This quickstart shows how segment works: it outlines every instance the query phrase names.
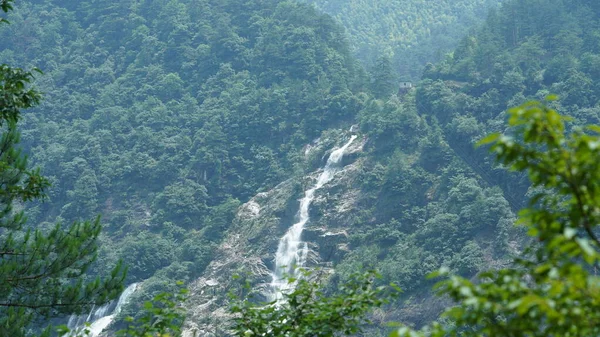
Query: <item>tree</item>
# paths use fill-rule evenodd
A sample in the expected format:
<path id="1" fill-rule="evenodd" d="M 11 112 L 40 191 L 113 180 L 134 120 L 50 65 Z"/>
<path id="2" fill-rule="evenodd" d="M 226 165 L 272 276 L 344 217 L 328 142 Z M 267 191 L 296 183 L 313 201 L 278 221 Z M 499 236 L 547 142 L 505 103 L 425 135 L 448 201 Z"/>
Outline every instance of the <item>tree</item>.
<path id="1" fill-rule="evenodd" d="M 5 13 L 6 13 L 10 10 L 12 10 L 12 7 L 11 2 L 13 2 L 13 0 L 0 0 L 0 9 Z M 0 24 L 4 23 L 8 23 L 8 21 L 6 19 L 2 18 L 0 18 Z"/>
<path id="2" fill-rule="evenodd" d="M 179 292 L 162 292 L 153 297 L 152 301 L 146 301 L 140 311 L 140 316 L 136 319 L 130 316 L 125 317 L 124 321 L 127 322 L 127 327 L 116 332 L 115 337 L 177 337 L 181 336 L 181 329 L 185 316 L 185 310 L 182 305 L 186 301 L 188 290 L 183 286 L 183 282 L 179 281 L 175 283 L 179 288 Z M 65 325 L 57 327 L 57 332 L 59 336 L 66 337 L 89 337 L 91 333 L 89 323 L 82 330 L 72 331 Z"/>
<path id="3" fill-rule="evenodd" d="M 40 175 L 39 170 L 27 169 L 27 158 L 18 147 L 20 134 L 17 127 L 20 117 L 20 111 L 34 106 L 40 102 L 40 94 L 29 86 L 34 77 L 32 72 L 2 64 L 0 68 L 0 127 L 2 134 L 0 141 L 0 336 L 24 336 L 33 321 L 41 318 L 79 312 L 93 305 L 105 302 L 119 295 L 126 270 L 119 263 L 107 278 L 84 281 L 86 269 L 95 261 L 97 247 L 96 241 L 101 229 L 99 218 L 91 222 L 77 222 L 67 228 L 59 224 L 49 229 L 33 229 L 27 225 L 23 210 L 16 210 L 21 207 L 21 203 L 42 198 L 50 183 Z M 0 9 L 6 13 L 12 9 L 10 0 L 0 0 Z M 9 22 L 2 18 L 0 24 Z"/>
<path id="4" fill-rule="evenodd" d="M 386 56 L 380 56 L 376 61 L 371 70 L 372 81 L 371 86 L 373 94 L 378 98 L 382 99 L 386 99 L 395 92 L 395 72 L 394 72 L 390 58 Z"/>
<path id="5" fill-rule="evenodd" d="M 500 163 L 517 171 L 526 171 L 537 194 L 529 201 L 529 206 L 520 212 L 518 223 L 526 227 L 530 236 L 535 238 L 511 267 L 479 274 L 476 283 L 456 276 L 451 276 L 437 285 L 438 293 L 448 296 L 459 304 L 444 313 L 452 324 L 445 326 L 437 323 L 419 332 L 402 327 L 393 336 L 597 336 L 600 332 L 600 278 L 596 275 L 600 246 L 595 229 L 600 222 L 600 126 L 591 126 L 566 132 L 565 122 L 569 120 L 541 102 L 530 102 L 509 111 L 509 124 L 513 129 L 506 135 L 494 134 L 482 140 L 479 144 L 491 144 L 491 149 Z"/>
<path id="6" fill-rule="evenodd" d="M 239 337 L 260 336 L 317 337 L 330 337 L 342 335 L 355 335 L 360 333 L 369 321 L 365 317 L 370 311 L 387 303 L 388 297 L 394 296 L 396 287 L 374 287 L 376 273 L 372 272 L 367 272 L 363 274 L 356 274 L 345 284 L 339 288 L 337 294 L 331 295 L 325 294 L 317 282 L 311 281 L 306 273 L 300 280 L 289 279 L 288 282 L 296 282 L 295 288 L 288 293 L 283 293 L 283 300 L 267 303 L 257 304 L 248 299 L 240 300 L 234 296 L 235 301 L 231 311 L 236 315 L 233 321 L 232 334 Z"/>
<path id="7" fill-rule="evenodd" d="M 183 322 L 185 318 L 185 310 L 181 305 L 186 299 L 187 289 L 183 287 L 183 282 L 176 282 L 180 288 L 179 292 L 173 294 L 165 292 L 159 294 L 154 297 L 152 301 L 145 301 L 141 317 L 134 321 L 132 317 L 127 317 L 125 320 L 131 324 L 125 329 L 118 331 L 116 337 L 165 337 L 180 336 Z"/>

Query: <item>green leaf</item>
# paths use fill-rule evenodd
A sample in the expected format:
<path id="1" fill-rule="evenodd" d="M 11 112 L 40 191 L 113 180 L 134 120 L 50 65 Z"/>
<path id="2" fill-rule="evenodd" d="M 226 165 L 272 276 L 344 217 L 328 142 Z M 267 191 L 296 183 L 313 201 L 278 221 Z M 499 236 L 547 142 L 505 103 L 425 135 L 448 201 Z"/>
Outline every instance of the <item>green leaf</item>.
<path id="1" fill-rule="evenodd" d="M 495 142 L 499 139 L 501 135 L 498 133 L 494 133 L 485 137 L 476 143 L 476 146 L 481 146 L 489 144 Z"/>

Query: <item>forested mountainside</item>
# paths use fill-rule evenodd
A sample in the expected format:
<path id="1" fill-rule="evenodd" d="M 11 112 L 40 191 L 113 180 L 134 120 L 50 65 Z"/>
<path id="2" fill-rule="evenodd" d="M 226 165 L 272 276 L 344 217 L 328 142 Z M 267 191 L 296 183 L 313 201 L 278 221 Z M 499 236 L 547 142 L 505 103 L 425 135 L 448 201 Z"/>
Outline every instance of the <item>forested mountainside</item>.
<path id="1" fill-rule="evenodd" d="M 489 9 L 497 7 L 501 0 L 439 0 L 435 1 L 393 0 L 304 0 L 305 2 L 314 4 L 320 9 L 336 18 L 345 28 L 348 34 L 356 56 L 370 67 L 375 68 L 380 58 L 387 58 L 392 65 L 393 73 L 397 80 L 420 80 L 424 65 L 428 62 L 439 62 L 445 53 L 450 52 L 469 30 L 483 22 Z"/>
<path id="2" fill-rule="evenodd" d="M 385 282 L 396 282 L 405 290 L 399 307 L 392 306 L 387 318 L 399 321 L 411 321 L 418 325 L 435 317 L 438 303 L 430 300 L 419 288 L 426 284 L 423 280 L 427 272 L 444 265 L 463 275 L 472 275 L 485 266 L 501 265 L 503 258 L 518 251 L 524 235 L 511 231 L 513 214 L 523 206 L 531 194 L 526 176 L 508 173 L 494 163 L 485 148 L 475 149 L 475 142 L 490 132 L 504 132 L 507 108 L 518 105 L 530 99 L 542 100 L 552 92 L 561 99 L 551 104 L 559 111 L 574 117 L 568 128 L 599 122 L 598 103 L 600 88 L 594 80 L 598 74 L 600 3 L 593 1 L 540 0 L 506 1 L 500 8 L 491 11 L 485 23 L 463 39 L 453 53 L 447 55 L 444 61 L 426 67 L 423 80 L 417 85 L 414 100 L 411 95 L 371 101 L 359 115 L 361 129 L 370 139 L 365 148 L 370 154 L 363 176 L 361 213 L 364 217 L 357 221 L 355 229 L 349 232 L 350 251 L 336 266 L 336 278 L 359 268 L 374 267 L 382 272 Z"/>
<path id="3" fill-rule="evenodd" d="M 54 182 L 48 200 L 28 208 L 29 223 L 43 227 L 57 219 L 66 222 L 102 214 L 104 226 L 99 261 L 90 272 L 99 275 L 121 258 L 129 267 L 129 282 L 143 281 L 134 297 L 148 298 L 148 294 L 171 288 L 176 279 L 190 282 L 188 329 L 217 334 L 227 306 L 226 293 L 240 284 L 232 275 L 250 273 L 247 278 L 260 292 L 269 282 L 278 240 L 294 222 L 300 200 L 323 172 L 328 155 L 354 138 L 335 176 L 316 191 L 303 239 L 307 244 L 309 267 L 321 267 L 331 275 L 327 281 L 331 292 L 355 270 L 374 268 L 382 272 L 382 283 L 396 282 L 404 291 L 402 298 L 376 313 L 376 324 L 392 320 L 420 325 L 434 318 L 447 303 L 431 299 L 425 275 L 443 266 L 468 278 L 489 267 L 499 266 L 519 249 L 522 233 L 513 229 L 514 213 L 522 204 L 529 186 L 520 175 L 509 175 L 494 167 L 484 150 L 473 150 L 473 142 L 486 133 L 502 129 L 506 107 L 553 92 L 563 97 L 556 105 L 576 118 L 575 124 L 597 121 L 598 86 L 593 82 L 599 63 L 598 4 L 592 0 L 507 0 L 438 64 L 428 65 L 416 90 L 398 93 L 389 75 L 400 69 L 398 62 L 380 62 L 381 67 L 366 73 L 353 54 L 343 27 L 311 5 L 275 0 L 232 0 L 23 1 L 9 17 L 12 24 L 0 30 L 0 63 L 42 68 L 36 84 L 45 94 L 42 106 L 24 113 L 22 144 L 32 155 L 30 161 Z M 414 69 L 440 45 L 444 48 L 494 1 L 447 2 L 431 2 L 401 8 L 371 6 L 387 15 L 339 15 L 356 46 L 375 43 L 379 25 L 389 19 L 390 34 L 403 38 L 360 58 L 385 59 L 390 47 L 396 56 L 420 47 L 422 52 L 402 65 Z M 330 12 L 345 8 L 332 1 L 318 5 Z M 437 34 L 444 19 L 457 25 L 442 25 L 448 35 Z M 363 13 L 370 6 L 364 3 L 356 13 Z M 443 11 L 447 16 L 437 17 L 434 10 Z M 407 19 L 415 26 L 400 24 Z"/>
<path id="4" fill-rule="evenodd" d="M 417 106 L 419 114 L 437 122 L 443 130 L 446 139 L 455 151 L 490 184 L 502 187 L 513 208 L 517 209 L 524 205 L 528 185 L 524 176 L 507 174 L 501 169 L 494 169 L 484 150 L 475 151 L 473 147 L 474 141 L 493 131 L 503 131 L 505 109 L 531 99 L 541 100 L 550 93 L 558 95 L 560 99 L 553 107 L 574 118 L 572 126 L 595 123 L 599 120 L 598 100 L 600 93 L 600 86 L 595 82 L 600 64 L 599 14 L 600 6 L 596 1 L 531 0 L 506 2 L 499 11 L 491 11 L 484 26 L 462 40 L 459 47 L 441 63 L 427 67 L 417 93 Z"/>
<path id="5" fill-rule="evenodd" d="M 43 105 L 24 114 L 22 144 L 32 152 L 31 161 L 53 182 L 48 201 L 31 208 L 28 212 L 31 224 L 56 220 L 70 222 L 77 218 L 92 218 L 101 213 L 105 225 L 101 257 L 96 272 L 122 258 L 129 267 L 129 281 L 144 280 L 158 274 L 161 286 L 179 279 L 189 280 L 211 261 L 213 247 L 221 240 L 240 202 L 302 170 L 301 148 L 329 127 L 341 125 L 349 127 L 363 98 L 357 96 L 362 74 L 350 56 L 343 30 L 327 15 L 320 14 L 310 6 L 282 1 L 23 1 L 10 16 L 11 24 L 0 31 L 0 61 L 25 67 L 35 65 L 46 73 L 35 83 L 44 94 Z"/>

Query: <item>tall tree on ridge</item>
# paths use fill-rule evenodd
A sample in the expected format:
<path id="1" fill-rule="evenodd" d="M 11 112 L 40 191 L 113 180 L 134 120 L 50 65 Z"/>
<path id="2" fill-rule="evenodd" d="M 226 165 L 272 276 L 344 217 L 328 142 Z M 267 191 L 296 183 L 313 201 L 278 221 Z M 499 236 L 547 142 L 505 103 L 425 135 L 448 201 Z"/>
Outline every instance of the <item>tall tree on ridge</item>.
<path id="1" fill-rule="evenodd" d="M 396 81 L 390 58 L 386 56 L 380 56 L 376 61 L 371 71 L 372 81 L 372 90 L 374 94 L 377 98 L 383 99 L 387 98 L 394 93 Z"/>

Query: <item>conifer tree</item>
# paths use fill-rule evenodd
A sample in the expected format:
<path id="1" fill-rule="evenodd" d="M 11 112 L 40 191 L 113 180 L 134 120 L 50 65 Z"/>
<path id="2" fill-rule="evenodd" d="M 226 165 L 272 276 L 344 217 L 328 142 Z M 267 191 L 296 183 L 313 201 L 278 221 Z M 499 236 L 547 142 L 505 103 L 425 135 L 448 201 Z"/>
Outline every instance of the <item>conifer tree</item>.
<path id="1" fill-rule="evenodd" d="M 396 81 L 391 61 L 389 57 L 385 56 L 380 56 L 376 61 L 371 71 L 371 75 L 373 79 L 371 84 L 372 90 L 374 94 L 377 98 L 383 99 L 387 98 L 394 93 L 395 89 Z"/>
<path id="2" fill-rule="evenodd" d="M 26 157 L 18 147 L 19 139 L 18 123 L 20 119 L 20 111 L 34 106 L 40 102 L 40 94 L 30 86 L 33 76 L 32 72 L 2 64 L 0 68 L 0 271 L 0 336 L 23 337 L 33 328 L 34 321 L 38 327 L 44 318 L 88 310 L 92 305 L 105 302 L 116 297 L 121 292 L 125 273 L 120 264 L 115 267 L 107 279 L 84 280 L 86 270 L 95 259 L 97 248 L 96 241 L 101 229 L 99 218 L 91 222 L 77 222 L 65 228 L 59 223 L 49 230 L 35 229 L 31 224 L 27 224 L 23 211 L 15 208 L 25 202 L 43 198 L 50 183 L 36 170 L 28 169 Z M 0 0 L 0 9 L 5 13 L 12 9 L 10 0 Z M 0 25 L 8 23 L 7 19 L 1 18 Z"/>

